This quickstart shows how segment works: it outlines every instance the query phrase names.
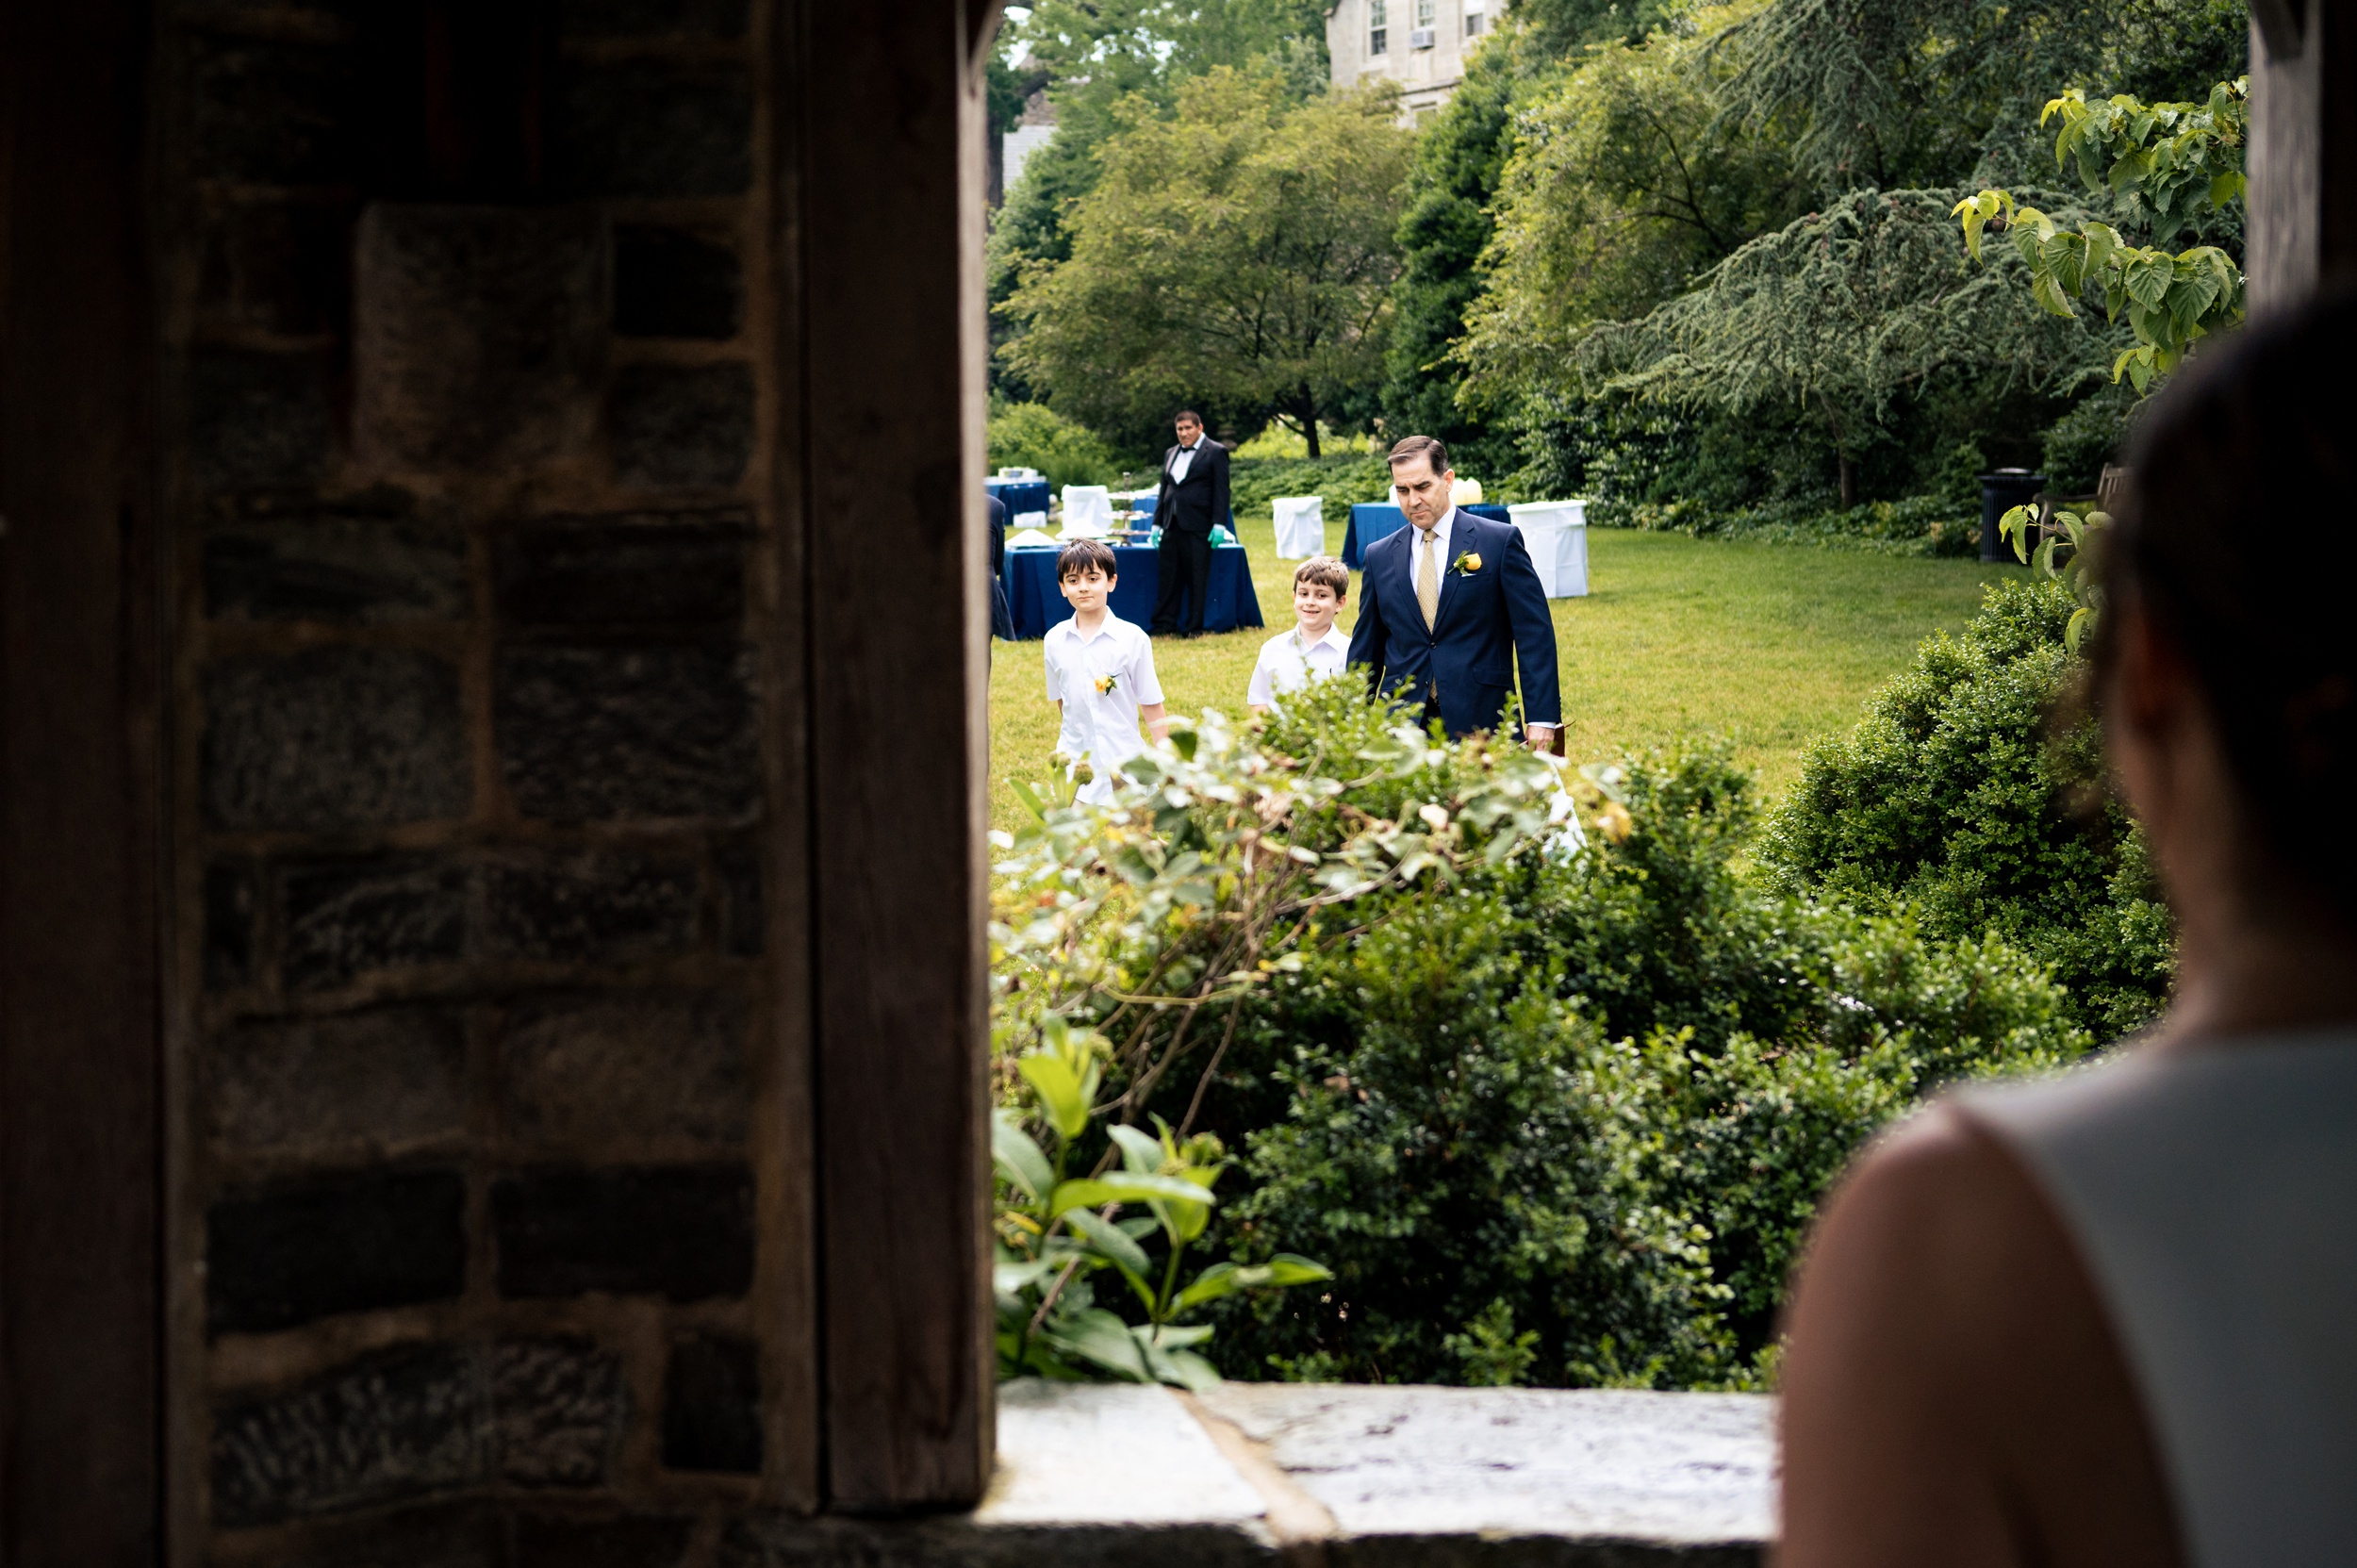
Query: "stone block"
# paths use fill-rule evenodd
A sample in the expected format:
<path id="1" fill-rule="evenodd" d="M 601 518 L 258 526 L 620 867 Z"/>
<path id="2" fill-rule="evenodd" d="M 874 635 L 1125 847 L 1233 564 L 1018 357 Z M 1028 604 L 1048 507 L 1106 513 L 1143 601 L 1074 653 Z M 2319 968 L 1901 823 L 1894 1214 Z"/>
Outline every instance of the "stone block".
<path id="1" fill-rule="evenodd" d="M 561 35 L 569 39 L 691 38 L 715 40 L 742 38 L 747 23 L 747 0 L 568 0 L 561 9 Z"/>
<path id="2" fill-rule="evenodd" d="M 722 895 L 722 948 L 732 957 L 756 957 L 764 953 L 766 941 L 766 913 L 761 861 L 757 848 L 750 846 L 733 846 L 722 849 L 715 859 Z"/>
<path id="3" fill-rule="evenodd" d="M 602 213 L 592 207 L 518 208 L 379 204 L 363 211 L 356 240 L 354 329 L 354 445 L 365 460 L 422 469 L 506 470 L 578 454 L 594 439 L 597 396 L 604 374 L 608 312 L 607 238 Z"/>
<path id="4" fill-rule="evenodd" d="M 330 1520 L 288 1531 L 274 1531 L 265 1557 L 223 1552 L 208 1560 L 210 1568 L 249 1568 L 264 1560 L 272 1568 L 510 1568 L 509 1524 L 502 1509 L 481 1501 L 421 1505 L 371 1514 L 358 1521 Z"/>
<path id="5" fill-rule="evenodd" d="M 201 759 L 203 796 L 209 825 L 223 829 L 316 831 L 377 827 L 466 815 L 471 796 L 471 776 L 454 666 L 433 654 L 408 650 L 338 647 L 311 649 L 292 655 L 249 655 L 218 662 L 205 675 L 206 718 Z"/>
<path id="6" fill-rule="evenodd" d="M 465 535 L 455 526 L 354 518 L 324 518 L 309 524 L 245 527 L 216 531 L 205 541 L 203 565 L 206 615 L 214 620 L 261 622 L 313 620 L 347 624 L 462 620 L 470 611 Z"/>
<path id="7" fill-rule="evenodd" d="M 684 862 L 594 852 L 569 860 L 494 865 L 484 873 L 487 950 L 496 956 L 591 965 L 677 956 L 696 949 L 701 893 L 696 867 Z"/>
<path id="8" fill-rule="evenodd" d="M 1367 1563 L 1449 1560 L 1415 1552 L 1417 1543 L 1448 1537 L 1646 1543 L 1689 1554 L 1674 1560 L 1749 1562 L 1774 1527 L 1773 1402 L 1764 1396 L 1638 1392 L 1297 1386 L 1228 1383 L 1199 1396 L 1208 1411 L 1235 1425 L 1330 1513 L 1344 1535 L 1393 1539 L 1388 1553 L 1364 1545 L 1355 1555 Z M 1574 1560 L 1557 1554 L 1525 1560 Z"/>
<path id="9" fill-rule="evenodd" d="M 206 346 L 193 351 L 189 363 L 189 461 L 195 479 L 208 488 L 305 485 L 322 478 L 335 459 L 336 437 L 325 356 L 313 353 L 277 353 Z"/>
<path id="10" fill-rule="evenodd" d="M 299 991 L 344 985 L 374 972 L 460 960 L 468 951 L 469 879 L 462 867 L 404 856 L 310 863 L 288 868 L 281 875 L 286 926 L 281 975 L 287 986 Z"/>
<path id="11" fill-rule="evenodd" d="M 214 214 L 206 235 L 198 291 L 199 307 L 211 318 L 249 329 L 287 335 L 342 334 L 349 322 L 351 212 L 339 202 L 268 202 L 231 206 Z"/>
<path id="12" fill-rule="evenodd" d="M 594 634 L 602 638 L 657 634 L 733 643 L 741 635 L 744 602 L 746 528 L 719 514 L 692 514 L 679 523 L 568 524 L 535 526 L 504 535 L 496 542 L 494 576 L 502 631 L 508 635 L 549 632 Z"/>
<path id="13" fill-rule="evenodd" d="M 662 1431 L 662 1461 L 668 1469 L 756 1475 L 762 1468 L 763 1442 L 758 1345 L 751 1340 L 726 1334 L 697 1334 L 680 1340 L 672 1346 L 667 1370 Z"/>
<path id="14" fill-rule="evenodd" d="M 598 1293 L 661 1296 L 677 1302 L 741 1296 L 750 1285 L 753 1263 L 752 1182 L 747 1168 L 732 1165 L 539 1170 L 501 1178 L 491 1193 L 499 1291 L 509 1298 L 551 1298 Z"/>
<path id="15" fill-rule="evenodd" d="M 750 1092 L 745 1058 L 746 1014 L 740 999 L 727 993 L 597 996 L 532 1001 L 511 1010 L 495 1052 L 502 1131 L 523 1144 L 552 1151 L 589 1150 L 631 1140 L 684 1141 L 731 1147 L 741 1146 L 747 1132 Z"/>
<path id="16" fill-rule="evenodd" d="M 276 1331 L 334 1314 L 453 1298 L 464 1290 L 467 1263 L 465 1178 L 455 1171 L 365 1172 L 321 1178 L 217 1200 L 206 1213 L 206 1276 L 207 1328 L 212 1333 Z"/>
<path id="17" fill-rule="evenodd" d="M 360 1145 L 381 1153 L 464 1134 L 467 1115 L 467 1050 L 462 1018 L 454 1012 L 436 1009 L 387 1009 L 327 1016 L 248 1022 L 224 1032 L 210 1049 L 203 1076 L 207 1131 L 217 1147 L 231 1154 L 287 1149 L 339 1149 Z"/>
<path id="18" fill-rule="evenodd" d="M 465 1345 L 408 1345 L 371 1355 L 290 1390 L 228 1398 L 216 1407 L 210 1448 L 211 1524 L 218 1528 L 236 1528 L 396 1501 L 474 1484 L 489 1473 L 492 1441 L 481 1350 Z"/>
<path id="19" fill-rule="evenodd" d="M 209 991 L 221 991 L 249 982 L 254 977 L 255 923 L 256 901 L 255 868 L 247 862 L 229 862 L 206 867 L 202 883 L 204 986 Z"/>
<path id="20" fill-rule="evenodd" d="M 614 331 L 624 337 L 723 340 L 735 337 L 742 323 L 744 294 L 741 264 L 733 246 L 684 231 L 651 227 L 626 227 L 616 229 Z"/>
<path id="21" fill-rule="evenodd" d="M 336 45 L 279 40 L 228 39 L 199 33 L 186 34 L 190 90 L 190 119 L 193 133 L 193 172 L 201 178 L 248 185 L 303 186 L 346 181 L 354 176 L 356 98 L 351 51 Z"/>
<path id="22" fill-rule="evenodd" d="M 733 363 L 703 366 L 636 365 L 618 371 L 612 390 L 610 417 L 617 470 L 623 483 L 652 489 L 725 489 L 738 483 L 750 454 L 754 414 L 754 388 L 750 367 Z"/>
<path id="23" fill-rule="evenodd" d="M 530 1487 L 595 1487 L 608 1478 L 628 1421 L 629 1401 L 619 1358 L 585 1339 L 510 1339 L 493 1344 L 410 1344 L 370 1355 L 290 1389 L 231 1395 L 215 1406 L 211 1449 L 212 1524 L 234 1528 L 340 1512 L 502 1481 Z M 312 1548 L 321 1564 L 442 1562 L 513 1561 L 509 1529 L 480 1533 L 464 1509 L 396 1514 L 385 1540 L 345 1557 Z M 399 1556 L 388 1548 L 404 1540 L 420 1557 Z"/>
<path id="24" fill-rule="evenodd" d="M 750 817 L 760 804 L 761 782 L 750 652 L 739 649 L 668 646 L 628 649 L 525 649 L 505 651 L 498 661 L 495 709 L 500 763 L 511 798 L 525 816 L 553 821 Z"/>
<path id="25" fill-rule="evenodd" d="M 545 1514 L 523 1514 L 515 1520 L 513 1568 L 678 1568 L 684 1560 L 693 1533 L 693 1522 L 685 1518 L 636 1515 L 615 1517 L 563 1517 Z"/>
<path id="26" fill-rule="evenodd" d="M 556 184 L 566 194 L 585 198 L 621 196 L 686 197 L 736 195 L 749 189 L 751 171 L 752 89 L 747 69 L 735 60 L 694 65 L 666 61 L 577 61 L 569 70 L 559 92 L 558 127 L 551 152 Z"/>
<path id="27" fill-rule="evenodd" d="M 489 1352 L 497 1472 L 508 1483 L 540 1487 L 587 1487 L 601 1484 L 615 1464 L 627 1427 L 630 1404 L 619 1358 L 586 1340 L 567 1338 L 503 1341 Z"/>

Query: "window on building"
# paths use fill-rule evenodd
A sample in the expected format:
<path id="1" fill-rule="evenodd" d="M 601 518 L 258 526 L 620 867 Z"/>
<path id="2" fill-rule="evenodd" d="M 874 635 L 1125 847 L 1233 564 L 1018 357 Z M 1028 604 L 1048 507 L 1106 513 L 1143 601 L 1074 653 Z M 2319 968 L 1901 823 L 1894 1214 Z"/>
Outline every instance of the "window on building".
<path id="1" fill-rule="evenodd" d="M 1387 54 L 1388 37 L 1388 0 L 1371 0 L 1369 10 L 1369 40 L 1368 52 L 1370 56 L 1381 56 Z"/>
<path id="2" fill-rule="evenodd" d="M 1415 0 L 1415 27 L 1419 29 L 1429 29 L 1434 25 L 1435 20 L 1436 0 Z"/>
<path id="3" fill-rule="evenodd" d="M 1463 9 L 1463 37 L 1470 39 L 1477 37 L 1482 33 L 1485 22 L 1485 6 L 1482 0 L 1467 0 Z"/>

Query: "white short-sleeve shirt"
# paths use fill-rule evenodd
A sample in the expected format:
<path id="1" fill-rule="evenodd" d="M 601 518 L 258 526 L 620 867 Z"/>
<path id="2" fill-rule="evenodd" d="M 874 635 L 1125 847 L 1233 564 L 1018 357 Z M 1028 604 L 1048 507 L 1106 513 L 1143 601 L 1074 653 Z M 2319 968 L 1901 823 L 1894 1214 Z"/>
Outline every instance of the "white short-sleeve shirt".
<path id="1" fill-rule="evenodd" d="M 1297 628 L 1267 640 L 1261 648 L 1248 685 L 1247 703 L 1264 706 L 1275 702 L 1277 697 L 1303 689 L 1311 680 L 1329 678 L 1342 672 L 1345 665 L 1350 638 L 1337 626 L 1330 626 L 1322 637 L 1310 640 Z"/>
<path id="2" fill-rule="evenodd" d="M 1150 637 L 1142 628 L 1109 612 L 1093 635 L 1083 636 L 1073 618 L 1049 629 L 1044 644 L 1047 697 L 1063 704 L 1058 750 L 1068 756 L 1089 762 L 1094 777 L 1079 798 L 1098 804 L 1112 797 L 1112 772 L 1123 762 L 1146 749 L 1138 725 L 1138 708 L 1164 701 L 1154 668 Z"/>

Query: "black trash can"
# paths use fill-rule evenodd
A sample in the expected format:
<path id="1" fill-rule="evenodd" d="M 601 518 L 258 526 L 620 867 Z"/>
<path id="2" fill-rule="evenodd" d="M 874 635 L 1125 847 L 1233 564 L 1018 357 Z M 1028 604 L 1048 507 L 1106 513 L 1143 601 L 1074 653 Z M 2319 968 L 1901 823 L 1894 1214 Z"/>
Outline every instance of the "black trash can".
<path id="1" fill-rule="evenodd" d="M 2012 507 L 2030 504 L 2037 493 L 2047 487 L 2046 475 L 2019 469 L 2003 469 L 1978 476 L 1982 492 L 1981 560 L 1986 562 L 2017 560 L 2012 548 L 2000 535 L 1999 520 Z"/>

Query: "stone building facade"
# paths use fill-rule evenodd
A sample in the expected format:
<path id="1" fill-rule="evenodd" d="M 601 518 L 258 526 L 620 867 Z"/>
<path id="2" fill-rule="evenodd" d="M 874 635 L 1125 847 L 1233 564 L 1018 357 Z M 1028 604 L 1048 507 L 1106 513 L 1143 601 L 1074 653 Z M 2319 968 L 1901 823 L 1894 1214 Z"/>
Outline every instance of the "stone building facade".
<path id="1" fill-rule="evenodd" d="M 1380 78 L 1400 83 L 1404 114 L 1413 124 L 1445 103 L 1463 75 L 1466 58 L 1503 13 L 1508 0 L 1337 0 L 1327 11 L 1327 29 L 1333 84 L 1347 87 Z"/>

